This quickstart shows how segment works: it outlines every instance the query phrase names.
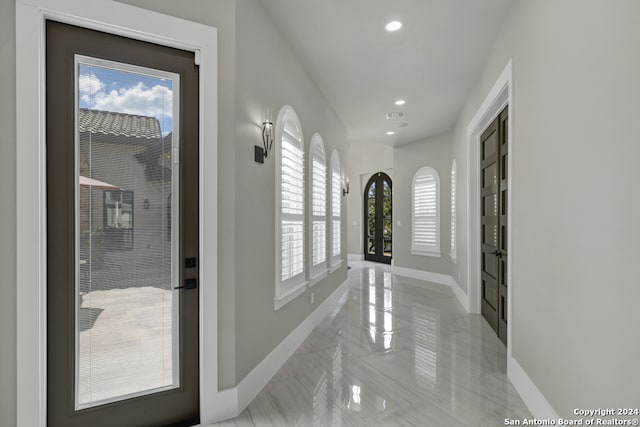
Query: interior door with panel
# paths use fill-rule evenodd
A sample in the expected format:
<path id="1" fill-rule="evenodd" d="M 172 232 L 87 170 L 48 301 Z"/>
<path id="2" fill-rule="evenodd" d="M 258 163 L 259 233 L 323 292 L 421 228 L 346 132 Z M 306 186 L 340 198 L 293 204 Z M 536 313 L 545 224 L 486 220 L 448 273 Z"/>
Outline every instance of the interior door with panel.
<path id="1" fill-rule="evenodd" d="M 508 193 L 507 170 L 507 108 L 496 118 L 482 134 L 480 140 L 481 162 L 481 311 L 483 316 L 504 343 L 507 339 L 507 270 L 506 253 L 507 229 L 507 197 Z"/>
<path id="2" fill-rule="evenodd" d="M 392 183 L 390 177 L 381 171 L 372 176 L 365 187 L 364 198 L 364 241 L 365 251 L 364 256 L 365 260 L 385 263 L 390 264 L 392 257 Z"/>
<path id="3" fill-rule="evenodd" d="M 46 28 L 47 210 L 47 417 L 48 426 L 185 426 L 199 423 L 198 265 L 198 70 L 192 53 L 49 21 Z"/>

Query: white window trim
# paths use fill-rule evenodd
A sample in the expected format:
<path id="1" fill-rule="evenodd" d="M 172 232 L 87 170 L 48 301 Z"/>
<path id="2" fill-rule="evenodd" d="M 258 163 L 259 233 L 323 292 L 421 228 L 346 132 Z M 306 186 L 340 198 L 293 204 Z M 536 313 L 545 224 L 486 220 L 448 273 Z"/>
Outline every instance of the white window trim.
<path id="1" fill-rule="evenodd" d="M 330 245 L 328 245 L 328 258 L 330 261 L 330 271 L 331 273 L 337 270 L 340 266 L 342 262 L 342 247 L 343 243 L 342 228 L 342 200 L 340 204 L 340 214 L 338 217 L 334 217 L 333 212 L 333 194 L 336 189 L 333 180 L 333 175 L 334 167 L 337 163 L 338 174 L 341 176 L 341 162 L 338 152 L 335 148 L 331 154 L 328 178 L 330 190 L 330 214 L 328 215 L 330 224 Z M 337 219 L 340 223 L 340 228 L 339 232 L 340 236 L 340 251 L 337 255 L 333 256 L 334 230 L 334 220 Z M 339 198 L 342 198 L 341 189 L 341 181 L 337 189 Z"/>
<path id="2" fill-rule="evenodd" d="M 441 257 L 441 253 L 440 249 L 441 245 L 440 195 L 440 179 L 436 169 L 426 166 L 419 169 L 414 175 L 411 187 L 411 221 L 412 226 L 411 233 L 411 244 L 410 253 L 414 255 L 437 257 Z M 432 247 L 421 245 L 415 245 L 414 241 L 415 225 L 415 186 L 417 178 L 422 175 L 426 175 L 429 174 L 433 175 L 436 185 L 436 245 Z"/>
<path id="3" fill-rule="evenodd" d="M 302 272 L 284 281 L 281 280 L 281 231 L 282 227 L 281 198 L 281 190 L 282 168 L 281 162 L 282 150 L 282 139 L 285 122 L 290 120 L 294 122 L 300 130 L 301 147 L 303 152 L 303 160 L 304 158 L 304 138 L 299 118 L 295 111 L 292 107 L 285 105 L 280 109 L 275 124 L 274 143 L 276 147 L 275 160 L 275 202 L 275 286 L 274 309 L 278 310 L 288 303 L 292 301 L 304 292 L 308 283 L 306 279 L 304 263 Z M 303 226 L 303 259 L 304 261 L 306 250 L 305 221 L 305 207 L 306 203 L 303 203 L 303 212 L 302 216 Z M 303 173 L 303 189 L 305 188 Z M 303 199 L 306 199 L 306 193 Z"/>
<path id="4" fill-rule="evenodd" d="M 451 205 L 450 207 L 451 211 L 450 221 L 451 219 L 450 230 L 450 257 L 455 264 L 457 257 L 457 185 L 457 166 L 455 157 L 452 162 L 451 173 L 451 190 L 450 196 Z"/>
<path id="5" fill-rule="evenodd" d="M 327 185 L 328 177 L 327 157 L 324 143 L 322 138 L 318 133 L 314 133 L 311 139 L 308 152 L 308 194 L 307 199 L 309 200 L 308 219 L 308 260 L 309 270 L 308 279 L 310 288 L 328 275 L 328 254 L 326 249 L 327 243 L 327 235 L 329 231 L 328 220 L 328 198 L 329 194 Z M 324 157 L 325 173 L 325 210 L 324 214 L 325 230 L 325 260 L 319 264 L 313 265 L 313 249 L 314 245 L 313 232 L 314 215 L 313 212 L 313 199 L 314 177 L 313 160 L 315 148 L 321 150 Z"/>

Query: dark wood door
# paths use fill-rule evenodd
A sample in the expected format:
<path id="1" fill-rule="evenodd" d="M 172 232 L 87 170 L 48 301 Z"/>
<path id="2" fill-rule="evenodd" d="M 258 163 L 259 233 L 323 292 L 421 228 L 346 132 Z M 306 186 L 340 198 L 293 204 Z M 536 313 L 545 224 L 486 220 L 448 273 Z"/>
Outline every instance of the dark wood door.
<path id="1" fill-rule="evenodd" d="M 483 316 L 494 330 L 503 342 L 507 342 L 507 208 L 508 186 L 507 174 L 508 144 L 508 123 L 507 108 L 505 108 L 483 133 L 480 141 L 481 163 L 481 311 Z"/>
<path id="2" fill-rule="evenodd" d="M 381 171 L 373 175 L 365 187 L 364 198 L 364 240 L 365 260 L 385 263 L 390 264 L 392 257 L 392 183 L 390 177 Z"/>
<path id="3" fill-rule="evenodd" d="M 189 426 L 199 423 L 199 380 L 198 213 L 198 113 L 199 76 L 191 53 L 50 21 L 46 25 L 47 196 L 47 425 L 52 427 L 109 426 Z"/>

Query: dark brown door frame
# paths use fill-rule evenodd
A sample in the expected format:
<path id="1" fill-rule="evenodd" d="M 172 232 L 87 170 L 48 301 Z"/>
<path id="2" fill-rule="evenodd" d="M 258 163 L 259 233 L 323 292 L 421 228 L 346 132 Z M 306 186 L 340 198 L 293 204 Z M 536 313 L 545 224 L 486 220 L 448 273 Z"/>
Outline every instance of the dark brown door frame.
<path id="1" fill-rule="evenodd" d="M 384 219 L 383 214 L 384 192 L 383 183 L 387 182 L 392 193 L 392 182 L 390 177 L 384 172 L 378 172 L 369 179 L 363 195 L 364 206 L 363 213 L 364 259 L 371 261 L 389 264 L 391 263 L 392 256 L 384 256 Z M 376 213 L 375 224 L 375 245 L 374 254 L 369 254 L 368 245 L 369 245 L 368 224 L 368 194 L 371 187 L 375 183 L 376 187 L 375 206 Z M 392 214 L 390 220 L 392 221 Z"/>
<path id="2" fill-rule="evenodd" d="M 47 391 L 48 425 L 54 427 L 59 425 L 70 426 L 185 426 L 199 423 L 199 335 L 198 290 L 182 291 L 181 304 L 191 309 L 182 311 L 185 315 L 181 321 L 180 340 L 192 342 L 192 347 L 182 352 L 180 360 L 181 388 L 78 411 L 74 410 L 74 318 L 71 306 L 75 300 L 75 238 L 71 238 L 75 231 L 74 178 L 74 117 L 75 101 L 73 91 L 67 90 L 74 87 L 74 57 L 79 54 L 173 72 L 181 75 L 180 109 L 182 118 L 180 158 L 183 163 L 180 169 L 180 190 L 183 203 L 180 208 L 180 227 L 182 239 L 180 246 L 180 259 L 198 257 L 199 191 L 198 163 L 199 137 L 199 87 L 198 70 L 192 53 L 51 21 L 47 21 L 47 167 L 47 284 L 47 333 L 49 337 L 47 352 Z M 180 281 L 198 277 L 198 269 L 180 269 Z M 119 411 L 104 413 L 113 406 L 118 405 Z"/>

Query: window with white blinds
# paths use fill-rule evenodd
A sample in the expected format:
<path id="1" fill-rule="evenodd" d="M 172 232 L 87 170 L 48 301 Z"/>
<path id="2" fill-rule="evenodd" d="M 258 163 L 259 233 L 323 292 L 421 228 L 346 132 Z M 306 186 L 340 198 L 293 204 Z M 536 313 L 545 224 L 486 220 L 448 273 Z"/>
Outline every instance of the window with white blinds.
<path id="1" fill-rule="evenodd" d="M 341 168 L 339 156 L 336 150 L 333 150 L 331 158 L 331 221 L 332 225 L 331 256 L 331 265 L 334 266 L 338 264 L 341 260 L 341 176 Z"/>
<path id="2" fill-rule="evenodd" d="M 289 295 L 304 285 L 304 255 L 305 251 L 304 212 L 305 197 L 304 176 L 304 148 L 302 131 L 299 120 L 294 110 L 287 106 L 280 111 L 276 124 L 274 144 L 277 150 L 276 163 L 276 194 L 277 198 L 276 221 L 276 242 L 277 246 L 276 255 L 276 299 Z"/>
<path id="3" fill-rule="evenodd" d="M 316 278 L 326 271 L 327 250 L 327 175 L 326 158 L 324 144 L 320 134 L 313 134 L 309 148 L 309 165 L 310 169 L 309 174 L 310 180 L 311 202 L 310 216 L 311 226 L 310 253 L 310 278 Z"/>
<path id="4" fill-rule="evenodd" d="M 436 171 L 430 167 L 424 167 L 417 171 L 414 177 L 412 185 L 412 242 L 411 253 L 420 255 L 440 256 L 440 222 L 439 215 L 440 211 L 439 200 L 439 177 Z"/>
<path id="5" fill-rule="evenodd" d="M 450 255 L 453 261 L 455 261 L 457 253 L 456 246 L 456 223 L 457 217 L 456 194 L 456 190 L 457 168 L 455 158 L 452 163 L 451 174 L 451 223 L 450 236 L 451 240 L 450 245 Z"/>

